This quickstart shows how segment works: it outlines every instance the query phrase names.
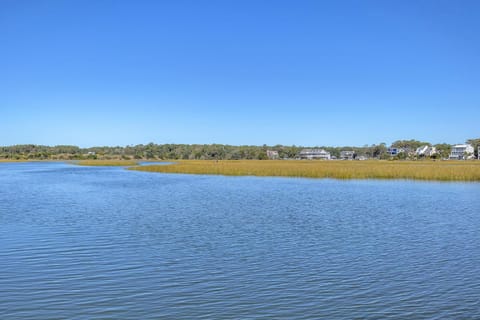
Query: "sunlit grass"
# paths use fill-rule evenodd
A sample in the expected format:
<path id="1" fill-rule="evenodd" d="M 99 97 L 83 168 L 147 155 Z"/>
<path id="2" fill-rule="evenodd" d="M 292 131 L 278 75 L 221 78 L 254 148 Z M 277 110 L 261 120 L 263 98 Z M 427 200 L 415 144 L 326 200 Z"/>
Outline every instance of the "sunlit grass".
<path id="1" fill-rule="evenodd" d="M 18 159 L 19 160 L 15 159 L 0 159 L 0 163 L 6 163 L 21 162 L 28 162 L 32 160 Z"/>
<path id="2" fill-rule="evenodd" d="M 183 160 L 171 165 L 164 165 L 138 166 L 130 169 L 142 171 L 170 173 L 201 174 L 206 174 L 240 176 L 273 176 L 319 178 L 352 179 L 403 179 L 449 181 L 480 181 L 480 161 L 313 161 L 277 160 L 270 161 L 266 160 L 234 160 L 226 161 L 192 160 Z"/>
<path id="3" fill-rule="evenodd" d="M 73 163 L 80 165 L 87 166 L 133 166 L 137 165 L 137 161 L 127 160 L 80 160 Z"/>

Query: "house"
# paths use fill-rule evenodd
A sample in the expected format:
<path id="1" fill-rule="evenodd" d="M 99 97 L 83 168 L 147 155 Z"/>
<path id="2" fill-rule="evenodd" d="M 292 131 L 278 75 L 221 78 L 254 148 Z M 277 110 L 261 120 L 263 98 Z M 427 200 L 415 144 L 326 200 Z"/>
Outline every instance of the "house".
<path id="1" fill-rule="evenodd" d="M 267 150 L 267 157 L 272 160 L 280 159 L 279 158 L 279 156 L 278 151 Z"/>
<path id="2" fill-rule="evenodd" d="M 436 148 L 431 146 L 425 145 L 424 146 L 417 148 L 415 152 L 415 155 L 420 156 L 425 156 L 430 157 L 436 154 Z"/>
<path id="3" fill-rule="evenodd" d="M 401 148 L 397 148 L 391 147 L 387 149 L 387 153 L 391 155 L 391 156 L 395 156 L 399 154 L 400 153 L 404 153 L 405 151 L 405 149 Z"/>
<path id="4" fill-rule="evenodd" d="M 452 146 L 451 151 L 449 158 L 450 159 L 462 160 L 465 159 L 470 159 L 474 157 L 474 149 L 472 145 L 468 144 L 460 144 Z"/>
<path id="5" fill-rule="evenodd" d="M 323 149 L 304 149 L 300 151 L 299 156 L 300 159 L 322 159 L 327 160 L 331 159 L 331 154 Z"/>
<path id="6" fill-rule="evenodd" d="M 431 157 L 437 153 L 436 147 L 432 146 L 431 146 L 426 150 L 425 155 L 426 155 L 430 157 Z"/>
<path id="7" fill-rule="evenodd" d="M 351 160 L 355 159 L 356 155 L 354 151 L 341 151 L 340 154 L 340 159 L 343 160 Z"/>

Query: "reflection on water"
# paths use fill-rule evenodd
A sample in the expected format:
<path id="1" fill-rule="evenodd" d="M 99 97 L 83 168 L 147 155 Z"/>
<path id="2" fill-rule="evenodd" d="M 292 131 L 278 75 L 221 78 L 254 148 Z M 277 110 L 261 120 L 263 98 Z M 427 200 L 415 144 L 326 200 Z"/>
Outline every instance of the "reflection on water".
<path id="1" fill-rule="evenodd" d="M 121 168 L 85 167 L 56 163 L 17 163 L 0 165 L 0 319 L 100 319 L 181 319 L 202 318 L 241 319 L 245 318 L 316 319 L 443 318 L 447 319 L 474 318 L 478 316 L 480 293 L 480 248 L 480 184 L 385 181 L 349 181 L 273 178 L 174 175 L 128 171 Z"/>

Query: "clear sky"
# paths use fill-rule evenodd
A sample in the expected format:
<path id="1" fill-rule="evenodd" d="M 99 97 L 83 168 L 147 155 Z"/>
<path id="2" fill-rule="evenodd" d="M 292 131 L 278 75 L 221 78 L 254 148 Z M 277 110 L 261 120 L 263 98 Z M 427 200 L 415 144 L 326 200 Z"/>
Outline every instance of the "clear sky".
<path id="1" fill-rule="evenodd" d="M 467 139 L 480 137 L 480 1 L 444 0 L 341 1 L 210 0 L 128 1 L 80 0 L 46 1 L 0 0 L 0 145 L 33 143 L 50 145 L 71 144 L 85 147 L 97 145 L 124 145 L 146 143 L 208 143 L 270 145 L 363 145 L 411 138 L 433 142 L 461 143 Z"/>

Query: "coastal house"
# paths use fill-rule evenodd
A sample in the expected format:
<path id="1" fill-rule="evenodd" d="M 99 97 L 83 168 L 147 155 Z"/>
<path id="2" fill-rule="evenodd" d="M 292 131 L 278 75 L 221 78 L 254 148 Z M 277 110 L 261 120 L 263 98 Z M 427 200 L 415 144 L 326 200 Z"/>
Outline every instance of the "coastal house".
<path id="1" fill-rule="evenodd" d="M 279 158 L 279 156 L 278 151 L 268 150 L 267 151 L 267 157 L 272 160 L 280 159 Z"/>
<path id="2" fill-rule="evenodd" d="M 300 159 L 310 159 L 308 160 L 317 159 L 330 160 L 331 156 L 329 152 L 328 152 L 323 149 L 304 149 L 300 151 L 299 156 Z"/>
<path id="3" fill-rule="evenodd" d="M 452 146 L 450 156 L 449 154 L 449 159 L 461 160 L 474 158 L 474 149 L 472 145 L 468 144 L 460 144 Z"/>
<path id="4" fill-rule="evenodd" d="M 400 153 L 404 153 L 406 149 L 400 148 L 391 147 L 387 149 L 387 153 L 392 156 L 395 156 L 399 154 Z"/>
<path id="5" fill-rule="evenodd" d="M 424 146 L 417 148 L 415 152 L 415 155 L 420 157 L 425 156 L 430 157 L 436 154 L 436 148 L 432 146 L 424 145 Z"/>
<path id="6" fill-rule="evenodd" d="M 356 156 L 354 151 L 341 151 L 340 154 L 340 159 L 343 160 L 351 160 L 355 159 L 355 155 Z"/>

